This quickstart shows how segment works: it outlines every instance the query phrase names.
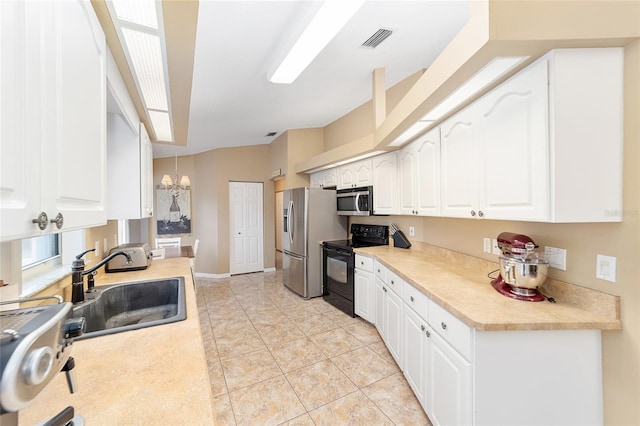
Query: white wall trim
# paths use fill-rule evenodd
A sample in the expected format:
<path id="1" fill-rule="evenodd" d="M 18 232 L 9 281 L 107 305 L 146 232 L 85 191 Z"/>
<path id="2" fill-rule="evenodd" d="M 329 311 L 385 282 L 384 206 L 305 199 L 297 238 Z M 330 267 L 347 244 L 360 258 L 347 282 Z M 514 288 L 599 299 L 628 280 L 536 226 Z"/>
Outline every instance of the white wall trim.
<path id="1" fill-rule="evenodd" d="M 230 277 L 230 274 L 228 273 L 220 274 L 200 273 L 195 273 L 195 277 L 198 278 L 225 278 Z"/>
<path id="2" fill-rule="evenodd" d="M 266 268 L 262 271 L 265 272 L 276 272 L 276 268 L 274 267 L 270 267 L 272 268 Z"/>

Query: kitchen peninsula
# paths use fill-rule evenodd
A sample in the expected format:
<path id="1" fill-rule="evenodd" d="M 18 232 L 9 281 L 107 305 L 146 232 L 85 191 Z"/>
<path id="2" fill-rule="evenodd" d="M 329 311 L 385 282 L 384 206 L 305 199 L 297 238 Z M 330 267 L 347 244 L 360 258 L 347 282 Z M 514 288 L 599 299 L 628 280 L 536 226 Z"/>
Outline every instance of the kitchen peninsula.
<path id="1" fill-rule="evenodd" d="M 555 303 L 520 301 L 503 296 L 492 287 L 487 276 L 498 269 L 497 264 L 416 241 L 409 250 L 385 246 L 356 248 L 356 281 L 373 304 L 355 309 L 358 315 L 368 314 L 368 322 L 373 322 L 433 424 L 449 424 L 504 425 L 521 423 L 524 415 L 530 424 L 603 424 L 603 396 L 601 330 L 618 330 L 622 328 L 619 297 L 547 278 L 541 289 L 542 293 L 555 299 Z"/>
<path id="2" fill-rule="evenodd" d="M 68 405 L 73 406 L 77 415 L 82 416 L 87 424 L 99 425 L 114 424 L 140 425 L 169 424 L 213 425 L 213 410 L 211 402 L 211 391 L 198 314 L 193 280 L 188 257 L 154 260 L 146 270 L 121 273 L 101 274 L 96 279 L 96 286 L 115 284 L 121 282 L 184 276 L 187 306 L 187 318 L 183 321 L 103 336 L 75 342 L 72 347 L 72 354 L 76 362 L 75 375 L 77 388 L 76 393 L 70 394 L 63 373 L 59 374 L 31 405 L 19 413 L 19 424 L 31 425 L 47 420 Z"/>

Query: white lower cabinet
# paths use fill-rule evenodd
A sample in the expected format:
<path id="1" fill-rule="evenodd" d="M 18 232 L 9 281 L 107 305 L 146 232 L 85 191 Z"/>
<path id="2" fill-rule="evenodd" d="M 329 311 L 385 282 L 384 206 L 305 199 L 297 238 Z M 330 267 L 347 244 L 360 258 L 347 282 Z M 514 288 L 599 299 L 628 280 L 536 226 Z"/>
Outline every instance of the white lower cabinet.
<path id="1" fill-rule="evenodd" d="M 402 355 L 404 360 L 404 375 L 417 398 L 422 405 L 426 412 L 427 408 L 425 401 L 426 379 L 426 370 L 429 362 L 427 350 L 428 340 L 426 335 L 427 329 L 427 322 L 417 314 L 410 308 L 405 309 L 403 329 L 404 335 Z"/>
<path id="2" fill-rule="evenodd" d="M 601 332 L 597 330 L 539 330 L 483 331 L 472 328 L 379 262 L 375 260 L 373 270 L 376 291 L 375 300 L 375 312 L 371 316 L 381 336 L 433 425 L 504 425 L 527 424 L 566 425 L 603 424 Z"/>
<path id="3" fill-rule="evenodd" d="M 376 321 L 376 326 L 388 349 L 398 365 L 402 368 L 403 363 L 401 358 L 403 339 L 403 320 L 404 304 L 400 295 L 394 290 L 394 286 L 399 286 L 403 283 L 398 282 L 398 277 L 385 267 L 376 262 L 375 266 L 376 274 L 376 311 L 375 315 Z"/>
<path id="4" fill-rule="evenodd" d="M 376 295 L 376 289 L 373 274 L 373 259 L 364 256 L 356 255 L 356 266 L 354 276 L 354 290 L 355 296 L 354 305 L 355 314 L 367 321 L 371 323 L 375 323 Z"/>
<path id="5" fill-rule="evenodd" d="M 436 332 L 428 329 L 427 333 L 429 341 L 426 346 L 425 369 L 425 375 L 426 387 L 422 405 L 426 407 L 426 411 L 433 425 L 470 425 L 474 422 L 472 418 L 473 396 L 473 365 L 463 357 Z"/>

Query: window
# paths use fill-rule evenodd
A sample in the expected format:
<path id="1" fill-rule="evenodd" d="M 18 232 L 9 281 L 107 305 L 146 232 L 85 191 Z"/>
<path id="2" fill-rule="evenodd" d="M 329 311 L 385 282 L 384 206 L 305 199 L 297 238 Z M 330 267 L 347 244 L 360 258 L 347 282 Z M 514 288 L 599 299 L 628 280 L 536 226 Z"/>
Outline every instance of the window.
<path id="1" fill-rule="evenodd" d="M 60 256 L 61 252 L 60 247 L 60 239 L 58 234 L 54 234 L 52 235 L 46 235 L 22 240 L 22 269 L 24 270 L 44 263 Z"/>

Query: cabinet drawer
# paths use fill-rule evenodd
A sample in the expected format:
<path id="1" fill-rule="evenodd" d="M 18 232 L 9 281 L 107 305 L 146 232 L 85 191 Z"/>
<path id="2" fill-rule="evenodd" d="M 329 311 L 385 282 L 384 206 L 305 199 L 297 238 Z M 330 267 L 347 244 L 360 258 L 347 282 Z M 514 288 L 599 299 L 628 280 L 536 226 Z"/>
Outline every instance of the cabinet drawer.
<path id="1" fill-rule="evenodd" d="M 393 272 L 387 269 L 386 274 L 386 284 L 398 295 L 402 295 L 402 288 L 405 281 Z"/>
<path id="2" fill-rule="evenodd" d="M 471 341 L 472 331 L 470 327 L 465 324 L 449 312 L 433 301 L 429 299 L 428 304 L 428 321 L 433 330 L 437 332 L 448 343 L 458 351 L 462 356 L 471 362 Z"/>
<path id="3" fill-rule="evenodd" d="M 361 269 L 369 272 L 373 272 L 373 263 L 374 263 L 372 258 L 356 254 L 355 259 L 355 266 L 357 269 Z"/>
<path id="4" fill-rule="evenodd" d="M 412 285 L 405 281 L 402 288 L 402 295 L 403 301 L 415 311 L 420 317 L 426 321 L 428 317 L 428 306 L 429 298 Z"/>
<path id="5" fill-rule="evenodd" d="M 383 283 L 386 283 L 386 276 L 387 268 L 378 261 L 376 259 L 374 262 L 374 273 L 376 277 L 380 279 Z"/>

